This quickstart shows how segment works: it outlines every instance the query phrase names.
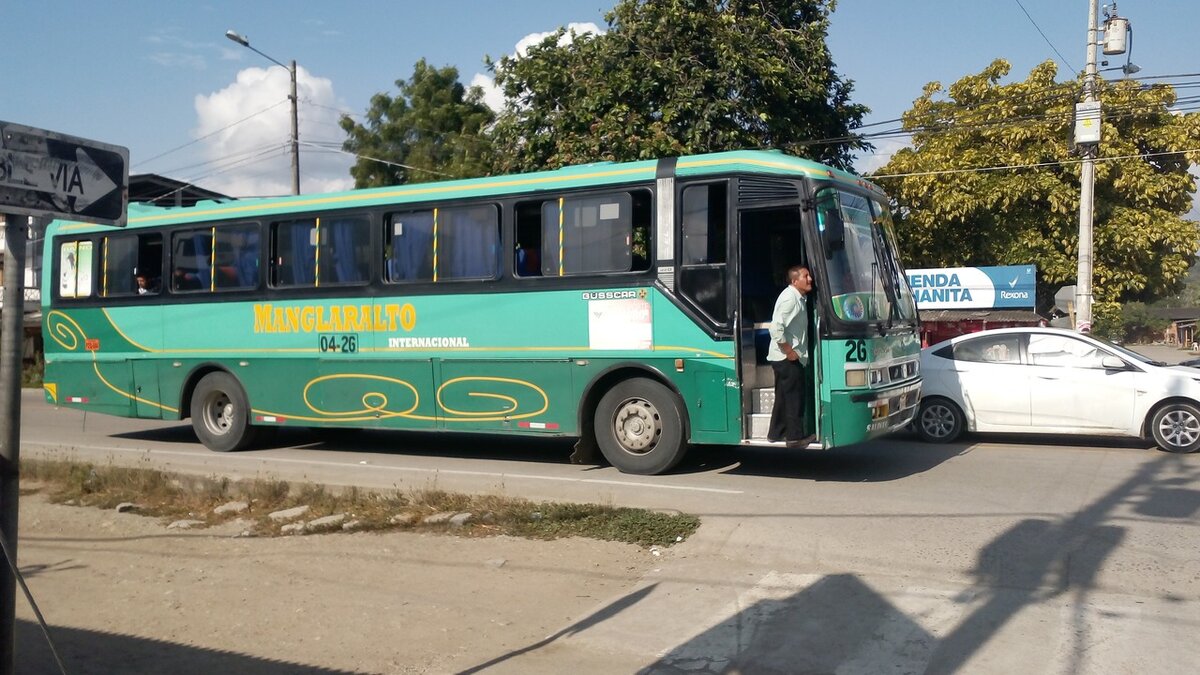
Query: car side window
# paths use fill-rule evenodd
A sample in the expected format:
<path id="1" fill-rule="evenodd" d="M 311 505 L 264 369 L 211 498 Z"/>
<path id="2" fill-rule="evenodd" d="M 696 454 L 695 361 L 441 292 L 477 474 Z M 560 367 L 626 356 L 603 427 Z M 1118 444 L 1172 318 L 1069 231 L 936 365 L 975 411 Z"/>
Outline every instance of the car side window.
<path id="1" fill-rule="evenodd" d="M 1046 334 L 1031 334 L 1029 338 L 1028 353 L 1030 364 L 1038 366 L 1065 367 L 1096 369 L 1103 369 L 1102 359 L 1109 354 L 1100 348 L 1088 342 L 1067 336 Z"/>
<path id="2" fill-rule="evenodd" d="M 1019 335 L 998 335 L 977 338 L 957 343 L 953 347 L 953 359 L 960 361 L 990 363 L 1002 363 L 1015 364 L 1020 363 L 1019 348 Z"/>

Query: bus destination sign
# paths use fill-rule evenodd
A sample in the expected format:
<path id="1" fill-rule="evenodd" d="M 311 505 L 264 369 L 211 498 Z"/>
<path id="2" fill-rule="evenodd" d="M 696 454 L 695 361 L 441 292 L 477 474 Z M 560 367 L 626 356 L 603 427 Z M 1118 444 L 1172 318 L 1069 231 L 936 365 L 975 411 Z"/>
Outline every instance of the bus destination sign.
<path id="1" fill-rule="evenodd" d="M 126 224 L 129 153 L 127 148 L 6 122 L 0 120 L 0 213 L 69 219 L 118 226 Z"/>

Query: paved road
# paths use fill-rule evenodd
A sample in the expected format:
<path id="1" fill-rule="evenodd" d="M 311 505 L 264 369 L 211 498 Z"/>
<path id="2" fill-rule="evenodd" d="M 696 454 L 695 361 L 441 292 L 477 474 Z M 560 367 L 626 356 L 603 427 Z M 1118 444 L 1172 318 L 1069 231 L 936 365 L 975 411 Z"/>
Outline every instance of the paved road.
<path id="1" fill-rule="evenodd" d="M 505 654 L 475 655 L 488 673 L 557 673 L 570 666 L 579 673 L 640 672 L 893 672 L 1054 673 L 1187 672 L 1200 660 L 1200 526 L 1200 455 L 1176 456 L 1154 451 L 1144 442 L 1117 439 L 1089 443 L 1042 437 L 1036 445 L 1014 437 L 936 446 L 899 438 L 820 454 L 700 447 L 672 476 L 628 477 L 609 468 L 570 465 L 566 442 L 367 432 L 336 434 L 286 433 L 274 448 L 229 455 L 199 449 L 187 426 L 111 418 L 48 407 L 33 391 L 24 398 L 23 447 L 24 456 L 67 456 L 231 476 L 264 475 L 384 488 L 415 486 L 682 510 L 702 517 L 698 534 L 663 557 L 663 563 L 627 591 L 601 601 L 587 616 L 573 617 L 543 641 Z"/>

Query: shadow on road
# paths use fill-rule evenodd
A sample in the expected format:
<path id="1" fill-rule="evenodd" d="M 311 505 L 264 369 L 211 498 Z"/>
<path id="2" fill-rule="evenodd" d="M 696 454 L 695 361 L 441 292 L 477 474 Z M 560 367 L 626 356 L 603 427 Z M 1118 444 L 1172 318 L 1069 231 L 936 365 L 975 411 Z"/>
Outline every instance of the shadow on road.
<path id="1" fill-rule="evenodd" d="M 948 460 L 970 451 L 972 443 L 960 443 L 940 445 L 921 443 L 900 436 L 829 450 L 793 450 L 770 448 L 707 446 L 696 447 L 677 470 L 688 471 L 703 470 L 734 474 L 836 482 L 881 482 L 901 479 L 928 471 Z"/>
<path id="2" fill-rule="evenodd" d="M 174 675 L 209 675 L 213 673 L 237 673 L 242 675 L 335 674 L 355 672 L 324 668 L 151 639 L 73 628 L 50 626 L 50 632 L 66 670 L 74 675 L 125 673 L 170 673 Z M 18 620 L 15 627 L 16 650 L 16 672 L 26 675 L 56 675 L 60 672 L 39 626 L 33 622 Z"/>
<path id="3" fill-rule="evenodd" d="M 1089 597 L 1104 566 L 1126 541 L 1126 528 L 1116 524 L 1137 515 L 1189 523 L 1200 513 L 1200 491 L 1187 486 L 1200 483 L 1200 464 L 1193 456 L 1158 455 L 1142 464 L 1135 473 L 1079 511 L 1055 520 L 1028 517 L 985 544 L 977 553 L 972 585 L 948 600 L 959 608 L 936 620 L 926 610 L 902 609 L 853 573 L 815 576 L 774 573 L 736 598 L 734 614 L 674 647 L 640 672 L 644 674 L 896 672 L 948 673 L 969 672 L 972 661 L 1022 610 L 1061 598 L 1067 599 L 1070 606 L 1052 614 L 1070 617 L 1071 624 L 1056 632 L 1070 642 L 1059 645 L 1037 644 L 1064 659 L 1058 672 L 1077 673 L 1093 671 L 1097 664 L 1085 662 L 1098 637 L 1091 634 L 1097 611 Z M 547 639 L 497 657 L 465 672 L 474 672 L 536 650 L 613 618 L 637 603 L 627 596 Z M 1142 621 L 1143 616 L 1106 614 L 1105 622 Z M 943 604 L 936 598 L 917 599 L 921 602 Z"/>

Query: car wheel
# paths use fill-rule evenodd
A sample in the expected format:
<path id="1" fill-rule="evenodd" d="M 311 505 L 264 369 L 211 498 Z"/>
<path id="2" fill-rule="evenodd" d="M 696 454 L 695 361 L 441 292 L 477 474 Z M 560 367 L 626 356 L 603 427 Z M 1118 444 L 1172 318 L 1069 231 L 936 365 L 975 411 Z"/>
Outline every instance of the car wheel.
<path id="1" fill-rule="evenodd" d="M 594 420 L 595 438 L 605 458 L 616 468 L 624 473 L 654 475 L 670 470 L 682 459 L 687 449 L 681 405 L 673 391 L 658 382 L 643 378 L 635 378 L 619 382 L 601 398 L 597 406 Z"/>
<path id="2" fill-rule="evenodd" d="M 204 376 L 197 385 L 192 396 L 190 409 L 193 429 L 201 443 L 211 450 L 225 452 L 244 449 L 255 441 L 259 428 L 249 424 L 249 408 L 247 396 L 235 377 L 225 372 L 213 372 Z"/>
<path id="3" fill-rule="evenodd" d="M 927 442 L 940 443 L 950 442 L 959 437 L 964 429 L 965 421 L 964 415 L 957 405 L 947 399 L 936 397 L 921 400 L 920 408 L 916 420 L 916 429 L 920 437 Z"/>
<path id="4" fill-rule="evenodd" d="M 1154 441 L 1162 450 L 1175 453 L 1192 453 L 1200 449 L 1200 408 L 1190 403 L 1172 402 L 1156 410 L 1151 420 L 1150 430 Z"/>

